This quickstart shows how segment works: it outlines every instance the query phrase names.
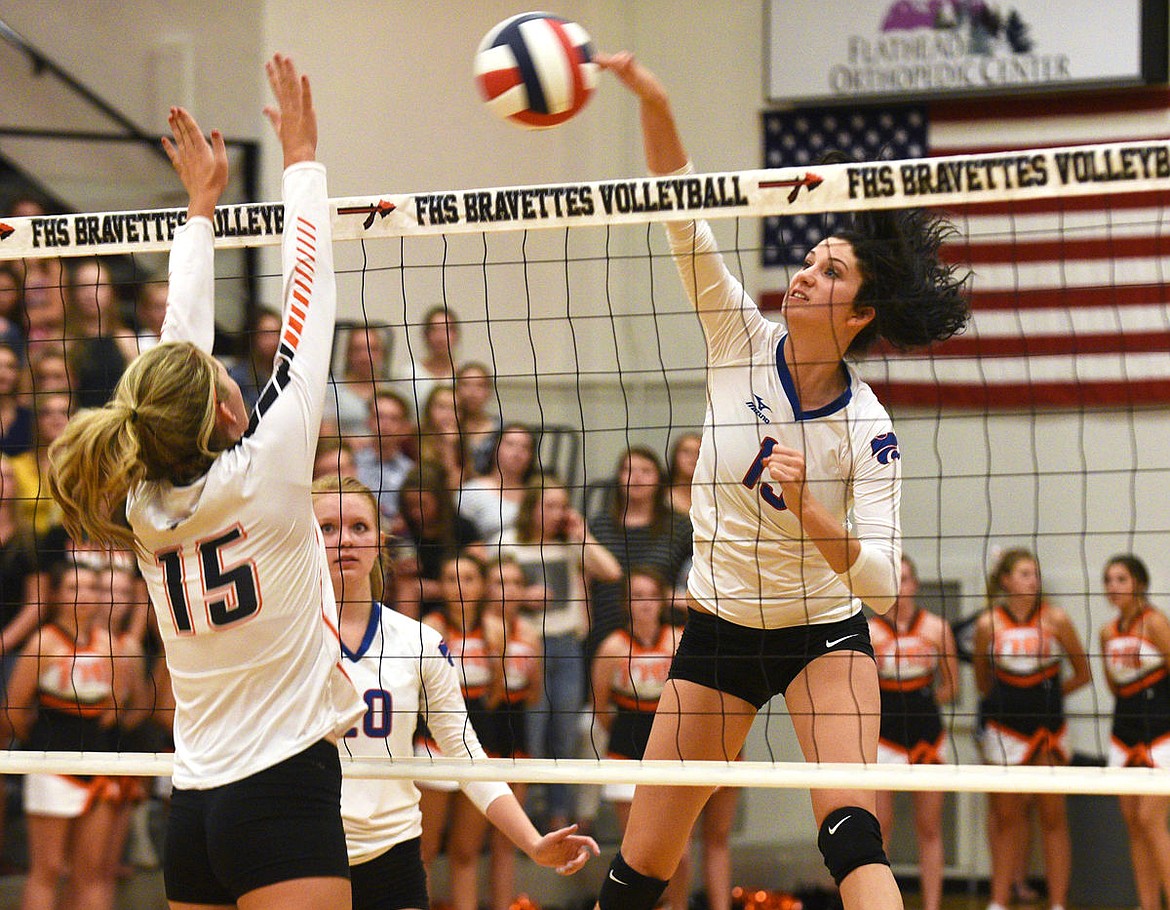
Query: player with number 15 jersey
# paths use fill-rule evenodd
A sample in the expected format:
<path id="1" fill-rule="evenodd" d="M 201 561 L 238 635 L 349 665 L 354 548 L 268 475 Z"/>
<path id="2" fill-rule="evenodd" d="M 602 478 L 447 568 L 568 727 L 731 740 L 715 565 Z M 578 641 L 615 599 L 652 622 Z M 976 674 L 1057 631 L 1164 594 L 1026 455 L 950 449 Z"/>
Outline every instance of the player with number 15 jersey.
<path id="1" fill-rule="evenodd" d="M 324 166 L 304 161 L 284 173 L 285 222 L 283 243 L 284 319 L 275 369 L 239 442 L 217 456 L 207 473 L 186 485 L 150 480 L 130 490 L 126 511 L 139 545 L 139 563 L 157 613 L 176 701 L 174 784 L 180 788 L 203 789 L 222 785 L 272 766 L 324 738 L 342 735 L 362 710 L 356 692 L 341 667 L 335 602 L 310 496 L 311 476 L 331 354 L 336 297 Z M 161 341 L 190 341 L 206 352 L 212 348 L 214 304 L 213 229 L 209 219 L 193 218 L 177 231 L 170 259 L 170 291 Z"/>

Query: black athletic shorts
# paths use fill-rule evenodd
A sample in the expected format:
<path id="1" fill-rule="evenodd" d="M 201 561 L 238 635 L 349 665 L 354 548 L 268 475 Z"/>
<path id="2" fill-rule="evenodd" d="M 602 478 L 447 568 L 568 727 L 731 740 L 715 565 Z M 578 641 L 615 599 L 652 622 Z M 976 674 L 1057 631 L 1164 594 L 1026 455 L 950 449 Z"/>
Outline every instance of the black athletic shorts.
<path id="1" fill-rule="evenodd" d="M 784 693 L 795 678 L 816 658 L 835 651 L 856 651 L 874 658 L 867 621 L 861 612 L 843 621 L 766 630 L 745 627 L 697 610 L 689 609 L 686 624 L 671 666 L 670 677 L 690 681 L 737 697 L 750 703 L 758 710 L 775 695 Z"/>
<path id="2" fill-rule="evenodd" d="M 404 910 L 410 908 L 425 910 L 429 905 L 426 876 L 420 853 L 420 838 L 415 838 L 400 843 L 373 859 L 350 867 L 353 910 Z"/>
<path id="3" fill-rule="evenodd" d="M 167 900 L 180 903 L 232 905 L 243 895 L 264 886 L 307 877 L 348 877 L 348 861 L 340 811 L 341 769 L 337 746 L 323 740 L 283 762 L 236 782 L 206 790 L 173 790 L 164 848 L 164 879 Z"/>

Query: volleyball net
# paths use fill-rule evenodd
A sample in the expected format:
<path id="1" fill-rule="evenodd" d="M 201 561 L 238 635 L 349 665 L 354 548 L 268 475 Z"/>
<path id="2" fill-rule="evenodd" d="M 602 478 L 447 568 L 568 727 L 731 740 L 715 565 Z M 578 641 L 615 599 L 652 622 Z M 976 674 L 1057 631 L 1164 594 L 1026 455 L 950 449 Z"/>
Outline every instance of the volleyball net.
<path id="1" fill-rule="evenodd" d="M 1088 760 L 1107 756 L 1113 697 L 1104 682 L 1098 632 L 1116 613 L 1103 596 L 1101 569 L 1115 552 L 1137 552 L 1154 568 L 1153 603 L 1165 589 L 1157 559 L 1170 543 L 1165 491 L 1170 475 L 1170 437 L 1162 409 L 1170 399 L 1170 240 L 1162 236 L 1170 184 L 1170 143 L 1142 142 L 965 156 L 536 186 L 387 194 L 331 200 L 340 314 L 333 398 L 349 383 L 396 389 L 425 420 L 421 362 L 427 313 L 443 305 L 461 327 L 455 361 L 484 363 L 491 380 L 488 411 L 534 430 L 537 468 L 560 477 L 589 521 L 611 512 L 619 463 L 634 446 L 666 462 L 679 436 L 703 427 L 706 370 L 703 338 L 656 223 L 693 217 L 712 220 L 725 261 L 764 310 L 777 308 L 790 272 L 774 262 L 800 262 L 808 232 L 832 228 L 834 212 L 926 206 L 946 210 L 959 230 L 946 255 L 974 270 L 974 322 L 967 333 L 925 352 L 881 352 L 859 368 L 892 412 L 902 453 L 904 546 L 923 580 L 919 600 L 956 628 L 961 655 L 969 646 L 970 620 L 986 607 L 984 579 L 998 551 L 1027 547 L 1043 565 L 1045 597 L 1069 613 L 1093 662 L 1094 683 L 1067 701 L 1072 748 Z M 743 762 L 636 763 L 605 760 L 603 743 L 584 734 L 580 758 L 467 761 L 399 756 L 346 762 L 346 774 L 417 779 L 495 779 L 576 784 L 620 781 L 797 788 L 859 786 L 883 789 L 1093 793 L 1170 792 L 1165 775 L 1145 769 L 982 766 L 974 744 L 978 699 L 970 668 L 964 664 L 960 697 L 945 710 L 950 767 L 799 763 L 779 698 L 762 710 Z M 21 385 L 9 396 L 31 410 L 62 390 L 79 404 L 79 325 L 89 321 L 81 298 L 103 279 L 71 280 L 71 264 L 99 259 L 109 267 L 125 308 L 156 285 L 183 209 L 0 219 L 0 263 L 23 283 L 26 339 Z M 77 753 L 0 751 L 0 771 L 166 775 L 171 764 L 164 752 Z M 279 245 L 284 225 L 279 203 L 249 203 L 218 208 L 214 220 L 217 248 Z M 224 333 L 246 341 L 242 274 L 220 273 L 217 280 Z M 333 432 L 358 450 L 379 444 L 369 424 L 346 431 L 340 411 Z M 52 505 L 19 487 L 15 505 L 40 521 Z M 281 276 L 271 267 L 260 279 L 260 300 L 278 307 Z M 363 352 L 372 375 L 347 374 L 346 347 Z M 66 388 L 39 367 L 58 354 L 67 363 Z M 126 318 L 126 334 L 149 334 Z M 387 364 L 372 348 L 385 343 Z M 246 347 L 229 353 L 245 364 Z M 589 727 L 588 699 L 579 712 Z"/>

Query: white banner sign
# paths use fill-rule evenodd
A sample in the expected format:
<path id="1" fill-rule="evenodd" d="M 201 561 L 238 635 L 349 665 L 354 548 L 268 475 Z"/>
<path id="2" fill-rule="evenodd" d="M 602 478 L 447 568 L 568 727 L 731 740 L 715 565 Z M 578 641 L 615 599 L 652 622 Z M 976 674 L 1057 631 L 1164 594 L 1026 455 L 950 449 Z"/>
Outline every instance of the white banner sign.
<path id="1" fill-rule="evenodd" d="M 826 0 L 821 1 L 810 15 L 810 4 L 791 0 L 770 0 L 767 11 L 767 95 L 771 101 L 807 103 L 885 97 L 936 97 L 949 94 L 1005 93 L 1031 89 L 1067 89 L 1099 84 L 1135 84 L 1165 77 L 1165 0 L 1006 0 Z M 1157 58 L 1156 54 L 1143 55 L 1143 11 L 1151 23 L 1160 18 L 1144 7 L 1161 8 L 1162 33 L 1145 36 L 1162 47 L 1160 73 L 1143 72 L 1143 59 Z"/>

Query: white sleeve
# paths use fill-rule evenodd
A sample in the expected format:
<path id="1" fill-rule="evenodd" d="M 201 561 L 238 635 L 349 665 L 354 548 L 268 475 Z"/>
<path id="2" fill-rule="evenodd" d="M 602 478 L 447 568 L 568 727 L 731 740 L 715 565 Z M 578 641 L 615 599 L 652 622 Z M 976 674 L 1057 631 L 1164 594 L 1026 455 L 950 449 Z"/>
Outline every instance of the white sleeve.
<path id="1" fill-rule="evenodd" d="M 211 221 L 202 215 L 190 219 L 176 230 L 169 258 L 167 305 L 161 335 L 161 342 L 189 341 L 207 353 L 211 353 L 214 337 L 214 233 Z"/>
<path id="2" fill-rule="evenodd" d="M 268 452 L 283 472 L 309 483 L 321 422 L 332 351 L 336 310 L 336 286 L 333 261 L 330 213 L 324 166 L 317 162 L 302 162 L 287 168 L 282 179 L 285 219 L 282 245 L 283 287 L 283 323 L 272 377 L 260 394 L 248 433 L 260 451 Z"/>
<path id="3" fill-rule="evenodd" d="M 421 713 L 428 728 L 445 756 L 455 758 L 488 759 L 471 725 L 460 689 L 457 672 L 451 659 L 439 650 L 436 643 L 426 641 L 422 658 L 422 674 Z M 511 792 L 507 784 L 493 781 L 468 781 L 460 784 L 461 789 L 480 811 L 486 813 L 488 806 L 498 798 Z"/>
<path id="4" fill-rule="evenodd" d="M 838 576 L 854 595 L 878 613 L 885 613 L 895 603 L 899 587 L 902 544 L 900 522 L 901 457 L 888 457 L 884 463 L 876 455 L 868 438 L 853 437 L 855 445 L 859 442 L 866 447 L 854 453 L 856 461 L 852 485 L 852 532 L 861 542 L 861 552 L 850 568 Z M 886 423 L 886 431 L 892 436 L 892 431 Z"/>
<path id="5" fill-rule="evenodd" d="M 774 326 L 760 314 L 758 308 L 741 283 L 728 269 L 708 223 L 702 220 L 665 222 L 665 226 L 671 251 L 685 291 L 699 317 L 707 342 L 709 362 L 717 362 L 742 357 L 752 349 L 752 335 L 770 331 Z M 670 176 L 680 176 L 693 173 L 693 167 L 689 162 L 686 166 Z"/>

